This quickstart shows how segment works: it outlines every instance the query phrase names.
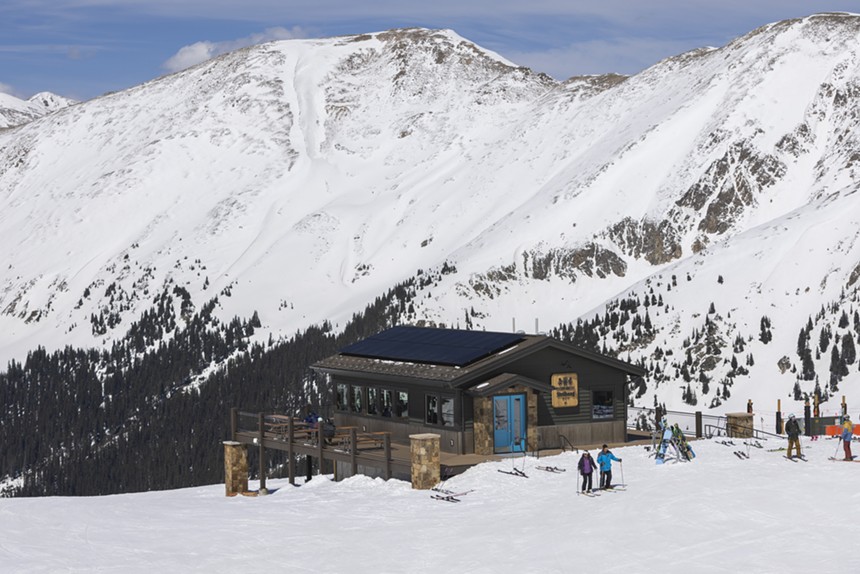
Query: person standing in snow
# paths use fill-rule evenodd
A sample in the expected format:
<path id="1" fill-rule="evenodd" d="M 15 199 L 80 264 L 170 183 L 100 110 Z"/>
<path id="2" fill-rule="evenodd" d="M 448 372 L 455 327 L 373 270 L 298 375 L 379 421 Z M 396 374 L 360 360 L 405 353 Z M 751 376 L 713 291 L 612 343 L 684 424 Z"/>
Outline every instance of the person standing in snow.
<path id="1" fill-rule="evenodd" d="M 600 489 L 611 489 L 612 485 L 611 480 L 612 480 L 611 461 L 616 461 L 621 462 L 622 459 L 618 458 L 611 452 L 606 444 L 604 444 L 600 453 L 597 458 L 597 462 L 600 468 Z"/>
<path id="2" fill-rule="evenodd" d="M 845 456 L 844 460 L 849 461 L 853 460 L 853 457 L 851 453 L 851 444 L 853 433 L 853 425 L 848 414 L 843 415 L 842 433 L 841 437 L 843 441 L 843 445 Z"/>
<path id="3" fill-rule="evenodd" d="M 582 486 L 581 488 L 582 492 L 592 492 L 592 475 L 596 467 L 596 463 L 588 451 L 585 451 L 579 460 L 578 465 L 578 469 L 583 478 Z"/>
<path id="4" fill-rule="evenodd" d="M 790 414 L 785 425 L 785 431 L 788 436 L 788 442 L 787 457 L 792 459 L 792 451 L 794 447 L 796 447 L 797 457 L 802 457 L 799 437 L 801 432 L 800 426 L 794 414 Z"/>

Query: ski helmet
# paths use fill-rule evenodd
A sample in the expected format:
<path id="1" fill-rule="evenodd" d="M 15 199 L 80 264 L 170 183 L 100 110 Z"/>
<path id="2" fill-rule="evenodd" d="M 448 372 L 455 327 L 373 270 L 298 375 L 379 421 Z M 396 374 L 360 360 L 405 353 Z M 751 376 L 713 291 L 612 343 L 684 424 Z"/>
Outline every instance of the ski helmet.
<path id="1" fill-rule="evenodd" d="M 850 415 L 846 414 L 845 414 L 843 418 L 846 420 L 850 420 Z"/>
<path id="2" fill-rule="evenodd" d="M 794 419 L 795 417 L 796 416 L 792 413 L 793 414 L 789 414 L 789 419 Z"/>

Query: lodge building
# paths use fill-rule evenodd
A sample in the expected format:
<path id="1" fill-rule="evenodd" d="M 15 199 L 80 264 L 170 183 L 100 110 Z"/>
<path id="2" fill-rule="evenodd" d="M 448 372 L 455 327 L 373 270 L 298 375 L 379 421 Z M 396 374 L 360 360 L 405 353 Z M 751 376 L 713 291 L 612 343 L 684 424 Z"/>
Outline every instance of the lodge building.
<path id="1" fill-rule="evenodd" d="M 628 382 L 647 373 L 641 368 L 543 335 L 397 326 L 341 349 L 339 353 L 311 365 L 312 370 L 329 375 L 333 390 L 334 420 L 336 426 L 356 427 L 365 432 L 390 432 L 391 442 L 408 443 L 410 435 L 433 433 L 440 435 L 440 449 L 446 453 L 487 455 L 559 448 L 566 446 L 625 442 L 626 432 Z"/>

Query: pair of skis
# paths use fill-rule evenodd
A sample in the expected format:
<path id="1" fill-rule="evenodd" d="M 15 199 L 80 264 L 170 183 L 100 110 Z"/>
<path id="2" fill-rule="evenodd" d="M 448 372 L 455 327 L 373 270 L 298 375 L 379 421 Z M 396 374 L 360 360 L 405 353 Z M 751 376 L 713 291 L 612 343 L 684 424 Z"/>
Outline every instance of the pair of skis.
<path id="1" fill-rule="evenodd" d="M 739 459 L 744 460 L 745 460 L 750 458 L 748 454 L 747 453 L 740 450 L 736 450 L 738 451 L 734 451 L 734 453 Z"/>
<path id="2" fill-rule="evenodd" d="M 610 492 L 613 493 L 622 492 L 626 490 L 626 485 L 619 486 L 614 486 L 610 488 L 600 488 L 594 489 L 590 491 L 577 491 L 577 494 L 589 497 L 597 497 L 604 493 Z"/>
<path id="3" fill-rule="evenodd" d="M 459 498 L 474 491 L 474 489 L 460 492 L 452 491 L 440 488 L 433 488 L 432 490 L 437 492 L 437 494 L 430 495 L 432 499 L 456 503 L 461 501 Z"/>
<path id="4" fill-rule="evenodd" d="M 856 457 L 852 458 L 851 460 L 847 460 L 843 458 L 829 457 L 827 459 L 836 462 L 860 462 Z"/>
<path id="5" fill-rule="evenodd" d="M 784 455 L 783 458 L 784 458 L 793 462 L 803 461 L 804 462 L 808 462 L 807 458 L 801 455 L 800 455 L 796 457 L 789 457 Z"/>
<path id="6" fill-rule="evenodd" d="M 524 471 L 515 467 L 511 469 L 513 470 L 508 471 L 500 469 L 498 469 L 498 472 L 515 476 L 523 477 L 524 478 L 528 478 L 528 474 L 527 476 Z"/>
<path id="7" fill-rule="evenodd" d="M 559 473 L 566 472 L 566 469 L 554 466 L 535 466 L 535 469 L 549 472 L 554 473 Z"/>

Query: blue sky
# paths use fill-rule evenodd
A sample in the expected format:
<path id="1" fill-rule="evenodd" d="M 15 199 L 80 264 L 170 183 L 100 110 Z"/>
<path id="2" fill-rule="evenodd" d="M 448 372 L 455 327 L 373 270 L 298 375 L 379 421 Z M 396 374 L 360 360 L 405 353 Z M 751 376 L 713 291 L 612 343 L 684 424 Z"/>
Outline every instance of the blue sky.
<path id="1" fill-rule="evenodd" d="M 409 26 L 448 28 L 520 65 L 563 79 L 574 75 L 612 72 L 632 74 L 668 56 L 701 46 L 719 46 L 765 23 L 827 11 L 860 12 L 860 0 L 811 1 L 807 0 L 475 0 L 363 0 L 310 0 L 303 2 L 285 0 L 1 0 L 0 5 L 0 90 L 23 98 L 44 90 L 80 100 L 127 88 L 233 49 L 268 40 L 295 38 L 314 38 L 370 32 Z"/>

